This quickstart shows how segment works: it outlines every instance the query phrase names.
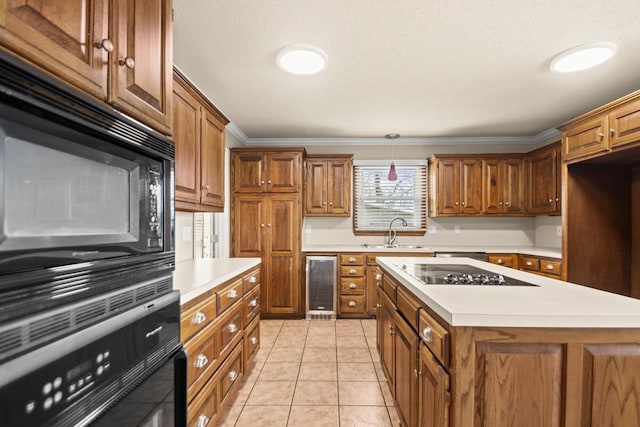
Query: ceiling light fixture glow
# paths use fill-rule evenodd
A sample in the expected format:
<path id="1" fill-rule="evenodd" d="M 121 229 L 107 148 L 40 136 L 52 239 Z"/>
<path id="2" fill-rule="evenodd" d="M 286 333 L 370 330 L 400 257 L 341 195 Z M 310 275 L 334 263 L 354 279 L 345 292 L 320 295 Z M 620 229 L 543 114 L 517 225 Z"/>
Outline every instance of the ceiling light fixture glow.
<path id="1" fill-rule="evenodd" d="M 303 44 L 288 46 L 280 50 L 277 56 L 277 63 L 280 68 L 290 73 L 300 75 L 309 75 L 318 73 L 326 67 L 327 61 L 327 56 L 325 52 L 315 46 Z"/>
<path id="2" fill-rule="evenodd" d="M 613 43 L 605 42 L 595 43 L 575 47 L 561 53 L 552 60 L 550 66 L 551 71 L 561 73 L 582 71 L 594 67 L 603 63 L 612 58 L 615 54 L 617 50 L 617 46 Z"/>

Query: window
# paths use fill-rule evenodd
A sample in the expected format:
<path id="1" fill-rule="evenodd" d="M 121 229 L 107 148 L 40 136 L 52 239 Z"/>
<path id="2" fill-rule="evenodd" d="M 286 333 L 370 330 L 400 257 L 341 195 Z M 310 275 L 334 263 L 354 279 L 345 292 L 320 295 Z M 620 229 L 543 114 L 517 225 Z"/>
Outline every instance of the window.
<path id="1" fill-rule="evenodd" d="M 392 182 L 387 179 L 389 165 L 370 165 L 363 162 L 354 166 L 354 205 L 353 226 L 355 234 L 376 234 L 387 231 L 391 220 L 397 217 L 403 218 L 408 224 L 407 228 L 399 225 L 397 232 L 415 234 L 422 234 L 426 233 L 427 185 L 427 169 L 425 164 L 405 164 L 396 161 L 397 180 Z"/>

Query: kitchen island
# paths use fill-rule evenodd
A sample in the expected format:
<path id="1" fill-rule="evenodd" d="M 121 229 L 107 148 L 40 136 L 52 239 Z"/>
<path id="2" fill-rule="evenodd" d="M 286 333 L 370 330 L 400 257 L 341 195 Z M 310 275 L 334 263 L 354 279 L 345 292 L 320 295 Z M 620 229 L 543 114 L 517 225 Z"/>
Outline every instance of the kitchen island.
<path id="1" fill-rule="evenodd" d="M 399 415 L 408 426 L 640 426 L 640 300 L 634 299 L 470 259 L 404 258 L 377 257 L 379 268 L 378 343 L 383 369 L 388 379 Z M 415 264 L 465 265 L 536 286 L 488 286 L 424 284 L 409 273 Z"/>

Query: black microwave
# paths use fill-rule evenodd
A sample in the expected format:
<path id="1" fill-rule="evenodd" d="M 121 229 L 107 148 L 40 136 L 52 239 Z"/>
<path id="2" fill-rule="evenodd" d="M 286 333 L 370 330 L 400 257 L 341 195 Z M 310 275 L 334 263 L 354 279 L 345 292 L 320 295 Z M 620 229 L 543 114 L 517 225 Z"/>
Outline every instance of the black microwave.
<path id="1" fill-rule="evenodd" d="M 104 260 L 125 260 L 146 255 L 169 255 L 173 263 L 173 193 L 174 147 L 169 139 L 124 116 L 101 105 L 88 96 L 60 84 L 43 73 L 30 69 L 23 64 L 13 64 L 11 57 L 3 56 L 0 66 L 0 283 L 3 277 L 46 269 L 58 269 L 76 265 L 94 265 Z"/>

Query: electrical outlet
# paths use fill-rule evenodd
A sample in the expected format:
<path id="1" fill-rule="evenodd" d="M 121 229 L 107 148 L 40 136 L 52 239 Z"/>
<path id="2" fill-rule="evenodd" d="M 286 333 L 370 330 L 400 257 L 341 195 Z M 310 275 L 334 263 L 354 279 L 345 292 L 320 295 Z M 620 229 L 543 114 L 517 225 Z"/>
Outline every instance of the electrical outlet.
<path id="1" fill-rule="evenodd" d="M 430 234 L 436 234 L 437 232 L 437 227 L 435 226 L 428 226 L 427 233 Z"/>
<path id="2" fill-rule="evenodd" d="M 458 234 L 459 233 L 461 232 L 461 229 L 459 225 L 455 225 L 454 228 L 454 233 Z"/>
<path id="3" fill-rule="evenodd" d="M 557 226 L 556 229 L 556 233 L 557 237 L 561 237 L 562 235 L 562 226 Z"/>

